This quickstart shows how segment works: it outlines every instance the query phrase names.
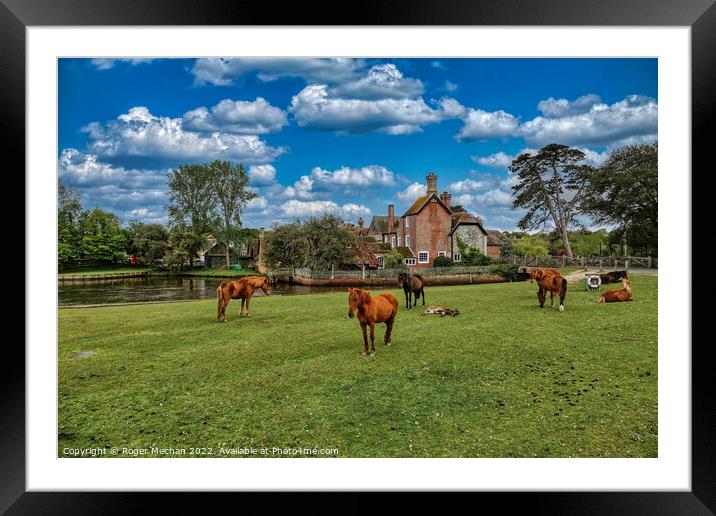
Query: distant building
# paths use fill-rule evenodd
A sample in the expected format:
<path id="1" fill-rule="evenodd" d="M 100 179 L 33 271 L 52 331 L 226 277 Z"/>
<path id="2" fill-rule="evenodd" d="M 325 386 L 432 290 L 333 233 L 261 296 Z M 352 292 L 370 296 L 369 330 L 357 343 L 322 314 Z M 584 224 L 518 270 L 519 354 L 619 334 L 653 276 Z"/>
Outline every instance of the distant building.
<path id="1" fill-rule="evenodd" d="M 501 232 L 497 230 L 488 230 L 487 235 L 487 256 L 493 257 L 497 257 L 501 256 L 502 242 L 502 238 L 503 236 Z"/>
<path id="2" fill-rule="evenodd" d="M 447 256 L 458 262 L 461 259 L 457 242 L 458 237 L 470 247 L 477 248 L 487 255 L 489 251 L 488 233 L 484 228 L 480 219 L 465 212 L 452 212 L 451 207 L 451 193 L 444 191 L 438 195 L 437 175 L 431 172 L 426 177 L 426 194 L 415 200 L 402 216 L 396 217 L 393 204 L 388 205 L 388 214 L 374 216 L 366 234 L 379 242 L 389 244 L 391 250 L 397 250 L 403 257 L 404 263 L 410 267 L 421 268 L 431 266 L 434 259 L 439 256 Z"/>

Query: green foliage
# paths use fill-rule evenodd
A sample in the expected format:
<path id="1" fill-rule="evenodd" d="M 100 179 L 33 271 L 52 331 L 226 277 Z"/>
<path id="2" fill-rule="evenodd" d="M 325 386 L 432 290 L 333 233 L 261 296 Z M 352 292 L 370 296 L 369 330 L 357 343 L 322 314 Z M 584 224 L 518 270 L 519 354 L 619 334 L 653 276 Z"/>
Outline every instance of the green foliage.
<path id="1" fill-rule="evenodd" d="M 549 246 L 547 236 L 540 234 L 536 234 L 534 235 L 525 235 L 513 241 L 512 246 L 512 254 L 516 256 L 524 256 L 528 257 L 547 256 L 549 255 Z"/>
<path id="2" fill-rule="evenodd" d="M 467 245 L 467 243 L 463 241 L 461 237 L 457 236 L 456 241 L 461 257 L 459 265 L 468 266 L 480 266 L 492 264 L 493 260 L 489 257 L 485 255 L 478 249 Z"/>
<path id="3" fill-rule="evenodd" d="M 217 227 L 216 199 L 212 182 L 212 169 L 206 164 L 184 164 L 169 173 L 167 181 L 169 190 L 168 194 L 169 202 L 167 206 L 169 217 L 170 227 L 189 227 L 197 234 L 216 231 Z"/>
<path id="4" fill-rule="evenodd" d="M 159 224 L 142 224 L 135 226 L 132 245 L 136 255 L 146 264 L 151 264 L 160 259 L 162 259 L 169 248 L 169 233 L 163 225 Z"/>
<path id="5" fill-rule="evenodd" d="M 83 213 L 80 223 L 82 238 L 81 242 L 82 258 L 108 262 L 117 262 L 124 258 L 127 244 L 126 235 L 120 224 L 120 219 L 114 214 L 97 208 Z"/>
<path id="6" fill-rule="evenodd" d="M 615 238 L 619 241 L 623 236 L 629 245 L 644 248 L 647 253 L 655 252 L 658 245 L 658 143 L 623 147 L 613 151 L 604 165 L 589 174 L 590 184 L 581 208 L 594 217 L 595 222 L 613 224 L 617 225 Z"/>
<path id="7" fill-rule="evenodd" d="M 609 245 L 610 237 L 609 232 L 604 229 L 601 229 L 593 232 L 587 231 L 569 232 L 569 240 L 573 252 L 575 256 L 601 256 L 609 254 Z M 559 249 L 564 247 L 563 242 L 561 238 L 557 238 L 551 242 L 551 250 L 553 254 Z"/>
<path id="8" fill-rule="evenodd" d="M 58 261 L 62 263 L 68 261 L 77 260 L 82 257 L 82 230 L 81 226 L 82 210 L 79 194 L 72 187 L 66 187 L 60 178 L 58 186 Z"/>
<path id="9" fill-rule="evenodd" d="M 204 243 L 204 239 L 189 228 L 183 228 L 179 227 L 172 230 L 169 236 L 170 239 L 167 251 L 164 258 L 164 265 L 171 269 L 181 268 L 186 264 L 191 265 L 194 259 L 196 259 Z"/>
<path id="10" fill-rule="evenodd" d="M 303 267 L 305 263 L 305 258 L 308 251 L 308 244 L 302 233 L 302 226 L 299 220 L 292 223 L 274 226 L 271 231 L 265 233 L 264 259 L 267 266 L 274 268 L 283 268 L 281 267 L 294 268 Z"/>
<path id="11" fill-rule="evenodd" d="M 404 262 L 404 256 L 396 250 L 391 251 L 383 256 L 383 265 L 385 269 L 408 269 Z"/>
<path id="12" fill-rule="evenodd" d="M 446 256 L 439 256 L 434 259 L 432 263 L 432 267 L 451 267 L 454 265 L 454 261 L 450 257 Z"/>

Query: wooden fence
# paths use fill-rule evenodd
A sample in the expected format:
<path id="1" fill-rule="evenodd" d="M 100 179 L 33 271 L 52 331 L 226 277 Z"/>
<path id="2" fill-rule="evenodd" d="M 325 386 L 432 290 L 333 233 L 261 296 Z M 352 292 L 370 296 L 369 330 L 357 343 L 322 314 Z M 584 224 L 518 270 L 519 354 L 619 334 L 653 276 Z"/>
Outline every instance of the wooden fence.
<path id="1" fill-rule="evenodd" d="M 523 257 L 515 256 L 501 257 L 495 259 L 505 263 L 529 267 L 567 267 L 574 266 L 583 268 L 590 267 L 596 267 L 600 269 L 610 269 L 615 270 L 620 268 L 627 269 L 634 267 L 653 268 L 657 268 L 657 259 L 650 256 L 645 257 L 629 256 L 584 257 L 574 258 L 563 256 Z"/>

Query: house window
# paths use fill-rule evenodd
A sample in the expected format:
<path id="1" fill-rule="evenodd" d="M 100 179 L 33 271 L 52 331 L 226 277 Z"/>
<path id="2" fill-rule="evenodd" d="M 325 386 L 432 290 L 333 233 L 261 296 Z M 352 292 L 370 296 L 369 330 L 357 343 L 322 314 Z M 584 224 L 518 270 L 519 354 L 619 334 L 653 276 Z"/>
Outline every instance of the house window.
<path id="1" fill-rule="evenodd" d="M 439 251 L 438 254 L 438 256 L 446 256 L 446 252 L 444 251 Z"/>
<path id="2" fill-rule="evenodd" d="M 406 247 L 410 247 L 410 236 L 408 235 L 406 235 L 405 239 L 405 243 Z"/>
<path id="3" fill-rule="evenodd" d="M 383 256 L 378 256 L 377 258 L 378 264 L 378 268 L 380 268 L 380 269 L 384 268 L 384 261 Z"/>
<path id="4" fill-rule="evenodd" d="M 396 247 L 396 238 L 397 237 L 393 236 L 391 241 L 392 241 L 391 247 Z"/>
<path id="5" fill-rule="evenodd" d="M 398 246 L 401 246 L 401 238 L 402 237 L 398 236 L 398 241 L 397 239 L 398 243 Z"/>
<path id="6" fill-rule="evenodd" d="M 405 220 L 405 227 L 408 228 L 409 226 L 409 217 L 406 217 Z"/>
<path id="7" fill-rule="evenodd" d="M 459 254 L 455 254 L 453 257 L 453 261 L 458 262 L 462 261 L 461 260 L 461 255 Z"/>
<path id="8" fill-rule="evenodd" d="M 429 252 L 425 251 L 420 251 L 418 257 L 418 262 L 422 264 L 423 263 L 428 263 L 429 261 Z"/>
<path id="9" fill-rule="evenodd" d="M 384 243 L 387 242 L 387 235 L 383 234 L 383 236 L 382 240 Z"/>
<path id="10" fill-rule="evenodd" d="M 416 262 L 415 258 L 406 258 L 405 260 L 405 264 L 408 265 L 415 265 L 416 263 Z"/>

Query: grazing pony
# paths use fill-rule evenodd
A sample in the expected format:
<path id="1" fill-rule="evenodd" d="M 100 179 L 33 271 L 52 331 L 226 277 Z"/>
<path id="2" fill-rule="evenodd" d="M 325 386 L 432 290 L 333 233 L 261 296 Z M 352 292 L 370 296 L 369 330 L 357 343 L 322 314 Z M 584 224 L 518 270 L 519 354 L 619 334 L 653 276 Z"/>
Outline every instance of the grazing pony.
<path id="1" fill-rule="evenodd" d="M 564 301 L 566 294 L 568 281 L 558 273 L 556 274 L 540 270 L 539 272 L 531 271 L 531 278 L 537 281 L 539 286 L 539 290 L 537 294 L 540 307 L 543 307 L 546 300 L 546 294 L 548 290 L 550 293 L 551 306 L 554 306 L 554 296 L 556 293 L 559 297 L 560 303 L 559 311 L 564 311 Z"/>
<path id="2" fill-rule="evenodd" d="M 367 335 L 367 326 L 370 325 L 370 335 L 371 345 L 370 356 L 374 356 L 376 352 L 374 340 L 375 335 L 375 323 L 385 322 L 387 327 L 384 339 L 384 343 L 387 347 L 391 345 L 393 324 L 399 308 L 399 303 L 396 297 L 392 293 L 386 292 L 380 294 L 374 297 L 370 297 L 370 291 L 348 287 L 349 295 L 348 299 L 349 307 L 348 314 L 349 318 L 353 318 L 356 312 L 363 334 L 364 344 L 363 355 L 369 354 Z"/>
<path id="3" fill-rule="evenodd" d="M 224 281 L 216 288 L 218 309 L 217 314 L 217 321 L 227 322 L 226 311 L 228 305 L 231 299 L 241 299 L 241 305 L 240 316 L 244 316 L 244 305 L 246 308 L 246 316 L 249 317 L 249 306 L 250 300 L 256 288 L 260 288 L 265 294 L 269 294 L 269 288 L 268 279 L 263 276 L 248 276 L 236 281 Z"/>
<path id="4" fill-rule="evenodd" d="M 398 276 L 398 286 L 402 288 L 404 291 L 406 299 L 406 308 L 410 309 L 417 304 L 417 301 L 422 294 L 422 304 L 425 305 L 424 289 L 425 281 L 421 274 L 401 272 Z M 411 293 L 414 299 L 411 302 Z"/>
<path id="5" fill-rule="evenodd" d="M 618 302 L 632 301 L 632 291 L 630 285 L 630 281 L 626 278 L 622 278 L 622 290 L 611 290 L 605 291 L 597 302 L 599 303 Z"/>
<path id="6" fill-rule="evenodd" d="M 561 275 L 557 269 L 551 268 L 544 269 L 538 268 L 532 268 L 530 271 L 530 282 L 533 282 L 533 280 L 540 278 L 545 275 Z"/>

